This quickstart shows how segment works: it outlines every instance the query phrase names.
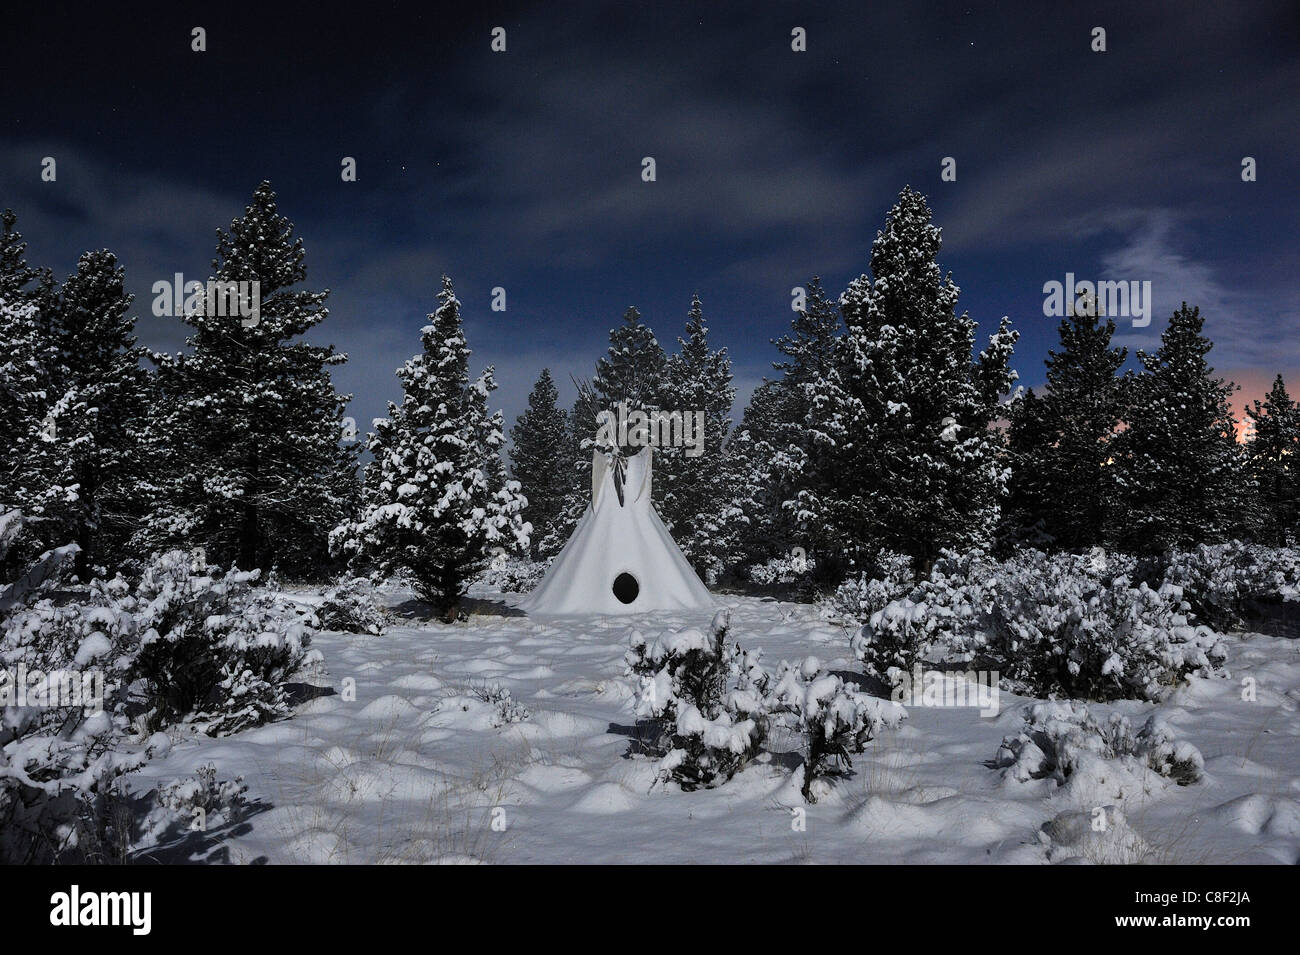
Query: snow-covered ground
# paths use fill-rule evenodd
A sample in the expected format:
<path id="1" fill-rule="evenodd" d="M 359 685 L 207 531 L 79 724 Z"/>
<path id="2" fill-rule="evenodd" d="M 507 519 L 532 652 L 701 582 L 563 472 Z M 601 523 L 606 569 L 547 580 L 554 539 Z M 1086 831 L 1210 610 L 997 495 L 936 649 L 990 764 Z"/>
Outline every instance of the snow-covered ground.
<path id="1" fill-rule="evenodd" d="M 882 733 L 822 801 L 807 807 L 799 794 L 797 740 L 777 732 L 757 761 L 719 789 L 691 792 L 655 784 L 654 760 L 628 756 L 634 690 L 621 663 L 631 631 L 708 625 L 707 614 L 534 620 L 514 610 L 520 595 L 476 591 L 476 615 L 450 627 L 407 618 L 380 636 L 326 633 L 314 640 L 325 665 L 312 681 L 335 692 L 302 702 L 292 718 L 224 739 L 185 739 L 130 781 L 138 792 L 215 764 L 218 778 L 245 777 L 250 805 L 244 819 L 190 837 L 182 852 L 211 861 L 293 863 L 482 861 L 494 863 L 709 863 L 713 862 L 1028 863 L 1079 861 L 1294 864 L 1300 855 L 1300 642 L 1253 634 L 1232 634 L 1229 679 L 1197 680 L 1157 707 L 1136 701 L 1092 708 L 1097 715 L 1118 709 L 1138 726 L 1156 710 L 1205 757 L 1205 779 L 1183 788 L 1157 776 L 1115 771 L 1060 787 L 1050 780 L 1015 781 L 991 766 L 1001 740 L 1021 729 L 1027 700 L 1002 693 L 1000 715 L 983 719 L 975 709 L 910 707 L 901 729 Z M 719 605 L 733 607 L 732 640 L 763 651 L 765 665 L 814 654 L 834 671 L 855 672 L 846 631 L 819 618 L 812 606 L 720 595 Z M 505 688 L 531 715 L 504 725 L 477 692 L 494 684 Z M 1108 806 L 1105 832 L 1095 832 L 1096 806 Z M 1253 677 L 1256 701 L 1243 701 L 1243 679 Z M 344 699 L 347 679 L 355 680 L 355 702 Z"/>

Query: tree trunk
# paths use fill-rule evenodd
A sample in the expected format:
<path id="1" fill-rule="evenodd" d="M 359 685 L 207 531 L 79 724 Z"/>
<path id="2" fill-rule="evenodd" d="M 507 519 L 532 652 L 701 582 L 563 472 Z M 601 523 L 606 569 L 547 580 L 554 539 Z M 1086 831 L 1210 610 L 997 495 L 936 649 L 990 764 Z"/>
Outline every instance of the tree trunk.
<path id="1" fill-rule="evenodd" d="M 250 451 L 248 464 L 249 472 L 249 480 L 243 503 L 243 519 L 240 533 L 238 553 L 238 563 L 241 570 L 250 570 L 258 568 L 258 558 L 259 516 L 255 498 L 257 483 L 259 460 L 258 450 L 255 445 Z"/>

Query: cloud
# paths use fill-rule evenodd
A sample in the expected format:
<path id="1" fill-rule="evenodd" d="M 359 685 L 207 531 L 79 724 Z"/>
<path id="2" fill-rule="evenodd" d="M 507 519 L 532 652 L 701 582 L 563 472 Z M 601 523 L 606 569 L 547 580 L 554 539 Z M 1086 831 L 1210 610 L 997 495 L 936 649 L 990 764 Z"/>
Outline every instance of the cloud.
<path id="1" fill-rule="evenodd" d="M 1197 259 L 1180 247 L 1180 238 L 1189 239 L 1190 227 L 1180 224 L 1175 212 L 1158 210 L 1148 214 L 1129 234 L 1123 245 L 1101 255 L 1101 278 L 1152 282 L 1153 322 L 1149 329 L 1134 332 L 1121 322 L 1117 342 L 1150 350 L 1158 345 L 1159 332 L 1182 302 L 1197 306 L 1205 318 L 1205 334 L 1216 344 L 1209 357 L 1213 365 L 1227 366 L 1286 367 L 1300 364 L 1300 343 L 1293 332 L 1300 299 L 1294 290 L 1233 283 L 1222 268 Z"/>

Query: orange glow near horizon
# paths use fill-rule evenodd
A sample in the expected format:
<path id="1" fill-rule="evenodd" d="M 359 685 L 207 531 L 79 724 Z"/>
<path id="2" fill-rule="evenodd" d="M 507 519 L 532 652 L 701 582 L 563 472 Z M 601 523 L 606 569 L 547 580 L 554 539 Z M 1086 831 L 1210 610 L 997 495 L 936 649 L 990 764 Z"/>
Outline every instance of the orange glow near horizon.
<path id="1" fill-rule="evenodd" d="M 1234 382 L 1240 387 L 1232 396 L 1231 403 L 1236 429 L 1236 440 L 1243 444 L 1250 436 L 1251 421 L 1246 414 L 1246 409 L 1252 407 L 1256 400 L 1263 401 L 1272 386 L 1277 374 L 1282 374 L 1289 396 L 1295 401 L 1300 384 L 1300 369 L 1284 368 L 1268 371 L 1252 368 L 1215 369 L 1214 376 Z"/>

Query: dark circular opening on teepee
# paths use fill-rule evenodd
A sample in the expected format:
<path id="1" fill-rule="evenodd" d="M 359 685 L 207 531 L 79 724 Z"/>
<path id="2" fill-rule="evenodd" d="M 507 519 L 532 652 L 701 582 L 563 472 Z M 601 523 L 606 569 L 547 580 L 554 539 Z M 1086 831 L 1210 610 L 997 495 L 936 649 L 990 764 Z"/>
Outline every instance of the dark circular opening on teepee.
<path id="1" fill-rule="evenodd" d="M 623 571 L 613 581 L 612 590 L 616 598 L 623 604 L 629 604 L 635 601 L 639 593 L 639 581 L 631 574 Z"/>

